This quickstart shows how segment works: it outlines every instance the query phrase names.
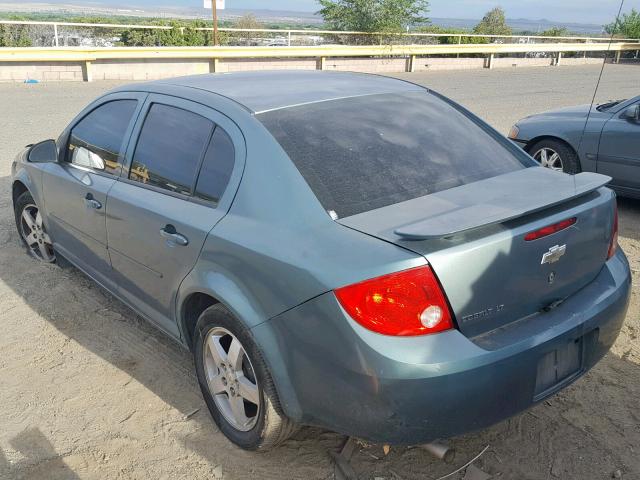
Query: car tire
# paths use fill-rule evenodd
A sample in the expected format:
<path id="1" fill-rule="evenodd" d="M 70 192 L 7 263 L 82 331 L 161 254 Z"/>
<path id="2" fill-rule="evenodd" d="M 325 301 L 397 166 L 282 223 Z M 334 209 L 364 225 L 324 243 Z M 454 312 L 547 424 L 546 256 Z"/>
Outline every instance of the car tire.
<path id="1" fill-rule="evenodd" d="M 39 208 L 29 191 L 25 191 L 14 201 L 14 212 L 16 225 L 21 241 L 31 256 L 45 263 L 56 263 L 56 257 L 50 237 L 46 231 Z M 28 222 L 24 218 L 31 218 Z"/>
<path id="2" fill-rule="evenodd" d="M 542 164 L 543 163 L 540 158 L 542 151 L 553 152 L 557 153 L 560 158 L 562 171 L 569 174 L 576 174 L 581 172 L 580 162 L 576 153 L 571 146 L 559 140 L 549 139 L 545 139 L 540 141 L 539 141 L 527 149 L 528 153 L 537 161 Z M 551 155 L 547 155 L 548 159 Z"/>
<path id="3" fill-rule="evenodd" d="M 231 441 L 243 449 L 265 451 L 278 445 L 291 436 L 298 427 L 283 414 L 272 378 L 260 352 L 249 331 L 221 304 L 215 304 L 204 311 L 199 318 L 195 329 L 193 350 L 197 376 L 203 396 L 213 419 L 224 435 Z M 230 406 L 232 402 L 238 402 L 239 388 L 233 392 L 233 385 L 239 386 L 238 380 L 241 376 L 245 384 L 255 383 L 256 395 L 250 397 L 258 399 L 256 403 L 242 399 L 244 406 L 241 410 L 250 421 L 241 423 L 233 414 L 235 410 Z M 236 370 L 232 366 L 231 343 L 238 341 L 243 353 L 240 369 Z M 212 345 L 221 346 L 226 352 L 211 355 Z M 213 357 L 217 355 L 223 360 L 221 368 Z M 226 390 L 220 393 L 223 386 Z"/>

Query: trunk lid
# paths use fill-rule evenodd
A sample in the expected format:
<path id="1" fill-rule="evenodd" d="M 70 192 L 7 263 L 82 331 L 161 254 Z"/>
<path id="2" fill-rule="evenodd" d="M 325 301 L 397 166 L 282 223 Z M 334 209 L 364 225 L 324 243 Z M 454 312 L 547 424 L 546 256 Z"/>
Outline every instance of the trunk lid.
<path id="1" fill-rule="evenodd" d="M 403 247 L 425 256 L 438 277 L 447 296 L 460 330 L 469 337 L 479 335 L 547 308 L 551 308 L 591 282 L 600 271 L 605 263 L 612 230 L 614 194 L 603 187 L 611 178 L 593 173 L 583 173 L 571 176 L 538 167 L 532 167 L 338 220 L 341 224 Z M 526 234 L 571 218 L 577 221 L 569 227 L 540 239 L 525 241 Z"/>

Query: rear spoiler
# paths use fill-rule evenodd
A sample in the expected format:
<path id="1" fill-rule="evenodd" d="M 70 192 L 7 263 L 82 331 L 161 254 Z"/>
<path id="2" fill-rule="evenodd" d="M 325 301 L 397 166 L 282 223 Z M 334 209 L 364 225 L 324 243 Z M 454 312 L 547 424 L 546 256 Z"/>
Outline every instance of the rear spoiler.
<path id="1" fill-rule="evenodd" d="M 405 240 L 425 240 L 450 236 L 479 227 L 504 222 L 548 208 L 587 194 L 611 182 L 611 177 L 595 173 L 585 172 L 573 176 L 540 167 L 532 167 L 421 197 L 426 201 L 414 202 L 407 202 L 407 208 L 415 209 L 414 217 L 421 220 L 395 228 L 394 233 Z"/>

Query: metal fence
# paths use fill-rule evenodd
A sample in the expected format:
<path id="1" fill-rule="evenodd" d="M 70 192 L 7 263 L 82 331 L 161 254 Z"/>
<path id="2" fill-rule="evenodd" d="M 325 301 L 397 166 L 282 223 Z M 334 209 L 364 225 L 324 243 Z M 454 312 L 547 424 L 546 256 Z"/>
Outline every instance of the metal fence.
<path id="1" fill-rule="evenodd" d="M 615 55 L 615 61 L 619 61 L 624 52 L 639 52 L 640 43 L 544 43 L 528 44 L 520 43 L 405 45 L 381 45 L 253 46 L 179 47 L 30 47 L 0 48 L 0 80 L 23 81 L 27 79 L 44 80 L 69 80 L 118 79 L 143 80 L 197 73 L 232 71 L 236 69 L 271 69 L 275 68 L 336 69 L 355 71 L 418 71 L 430 68 L 433 62 L 455 68 L 457 64 L 470 64 L 474 68 L 491 68 L 506 64 L 502 56 L 509 57 L 506 63 L 511 66 L 524 65 L 544 65 L 577 64 L 594 61 L 593 59 L 569 58 L 588 54 L 603 56 Z M 525 56 L 525 60 L 516 60 L 517 56 Z M 432 57 L 455 57 L 436 59 Z M 549 58 L 535 58 L 540 55 Z"/>
<path id="2" fill-rule="evenodd" d="M 609 38 L 601 37 L 514 35 L 479 35 L 463 33 L 374 33 L 350 31 L 280 29 L 252 29 L 220 28 L 222 46 L 265 46 L 269 47 L 288 46 L 351 45 L 394 45 L 487 44 L 491 43 L 506 44 L 575 43 L 599 43 L 608 42 Z M 186 29 L 202 32 L 202 46 L 206 45 L 211 28 L 192 28 L 185 26 L 177 27 L 156 25 L 100 24 L 69 22 L 47 22 L 0 20 L 0 25 L 6 28 L 17 37 L 28 38 L 32 47 L 60 47 L 65 46 L 88 47 L 114 47 L 121 46 L 124 32 L 138 31 L 143 32 L 162 30 L 178 30 L 183 35 Z M 638 39 L 616 39 L 617 42 L 640 42 Z"/>

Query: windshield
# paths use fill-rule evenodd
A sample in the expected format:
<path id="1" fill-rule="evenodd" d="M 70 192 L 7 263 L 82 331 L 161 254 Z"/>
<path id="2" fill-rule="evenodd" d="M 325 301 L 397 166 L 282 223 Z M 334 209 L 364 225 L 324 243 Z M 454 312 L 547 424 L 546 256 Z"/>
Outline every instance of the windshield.
<path id="1" fill-rule="evenodd" d="M 475 121 L 451 105 L 426 91 L 420 92 L 363 96 L 284 109 L 258 115 L 258 117 L 286 151 L 325 208 L 341 217 L 349 216 L 517 170 L 529 165 L 525 156 L 481 123 Z"/>

